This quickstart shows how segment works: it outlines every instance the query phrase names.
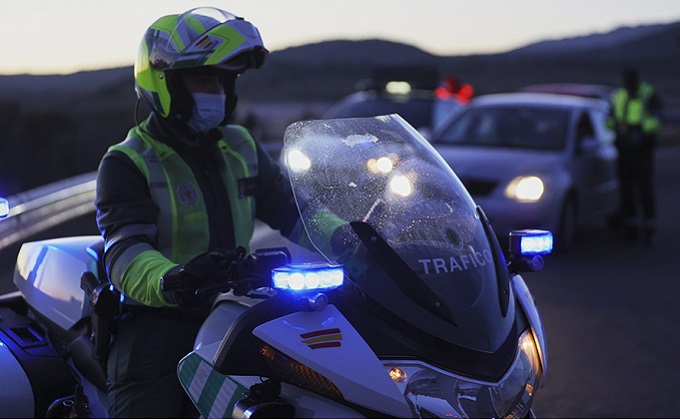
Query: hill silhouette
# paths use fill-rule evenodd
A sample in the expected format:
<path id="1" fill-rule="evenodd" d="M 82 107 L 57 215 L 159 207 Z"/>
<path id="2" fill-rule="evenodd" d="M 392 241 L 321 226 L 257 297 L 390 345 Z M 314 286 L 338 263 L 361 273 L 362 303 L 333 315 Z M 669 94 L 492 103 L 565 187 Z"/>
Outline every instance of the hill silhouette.
<path id="1" fill-rule="evenodd" d="M 353 91 L 358 81 L 368 78 L 373 68 L 383 66 L 432 66 L 442 75 L 453 75 L 473 85 L 477 94 L 513 91 L 530 84 L 567 82 L 571 83 L 618 84 L 620 71 L 629 65 L 638 68 L 643 78 L 653 83 L 667 104 L 680 103 L 680 79 L 676 77 L 680 64 L 680 22 L 621 29 L 602 34 L 593 34 L 558 40 L 547 40 L 499 54 L 479 54 L 446 57 L 434 55 L 412 46 L 378 39 L 355 41 L 339 40 L 305 45 L 273 52 L 265 66 L 242 76 L 237 87 L 241 102 L 276 126 L 273 138 L 279 138 L 286 123 L 315 113 Z M 6 196 L 56 180 L 94 170 L 107 147 L 122 140 L 135 122 L 135 95 L 133 87 L 133 69 L 128 67 L 61 75 L 22 75 L 0 76 L 0 195 Z M 316 108 L 301 106 L 298 115 L 291 114 L 291 106 L 277 107 L 278 103 L 315 104 Z M 137 115 L 143 119 L 147 112 L 142 108 Z"/>

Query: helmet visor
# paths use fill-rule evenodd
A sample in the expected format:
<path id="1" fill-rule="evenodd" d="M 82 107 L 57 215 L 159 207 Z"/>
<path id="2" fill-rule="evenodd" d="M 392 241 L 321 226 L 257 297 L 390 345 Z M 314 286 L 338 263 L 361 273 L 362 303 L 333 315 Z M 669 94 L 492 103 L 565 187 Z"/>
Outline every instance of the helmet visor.
<path id="1" fill-rule="evenodd" d="M 231 60 L 238 58 L 242 52 L 263 47 L 259 33 L 254 26 L 242 19 L 228 12 L 219 9 L 207 7 L 202 7 L 185 12 L 180 15 L 175 15 L 160 19 L 147 34 L 147 43 L 151 46 L 149 59 L 152 67 L 157 70 L 170 70 L 213 65 L 222 67 L 226 65 L 228 70 L 238 70 L 244 68 L 242 64 Z"/>

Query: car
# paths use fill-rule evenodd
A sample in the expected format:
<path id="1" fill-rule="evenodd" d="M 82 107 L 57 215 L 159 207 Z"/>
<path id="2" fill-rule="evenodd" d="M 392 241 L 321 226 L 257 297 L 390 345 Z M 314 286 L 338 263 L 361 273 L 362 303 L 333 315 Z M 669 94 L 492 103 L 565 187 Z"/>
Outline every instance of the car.
<path id="1" fill-rule="evenodd" d="M 451 77 L 445 79 L 446 84 L 440 85 L 437 72 L 433 69 L 416 67 L 405 67 L 397 69 L 388 69 L 382 68 L 375 70 L 372 78 L 358 83 L 358 90 L 341 99 L 327 110 L 322 117 L 326 119 L 368 117 L 393 114 L 398 114 L 427 138 L 433 127 L 461 108 L 473 93 L 473 88 L 469 84 L 458 83 L 452 92 Z"/>
<path id="2" fill-rule="evenodd" d="M 612 218 L 617 213 L 620 199 L 617 172 L 617 151 L 614 144 L 614 134 L 606 125 L 609 104 L 602 100 L 575 96 L 537 93 L 506 93 L 481 96 L 472 100 L 465 109 L 437 127 L 432 133 L 429 141 L 458 176 L 476 202 L 486 214 L 499 237 L 506 237 L 511 230 L 530 228 L 546 229 L 554 232 L 556 249 L 566 250 L 573 245 L 578 228 L 588 223 Z"/>
<path id="3" fill-rule="evenodd" d="M 550 83 L 546 84 L 538 84 L 526 86 L 519 90 L 520 92 L 543 93 L 550 93 L 564 95 L 576 96 L 600 99 L 609 102 L 612 94 L 615 89 L 614 87 L 606 85 L 570 83 Z"/>

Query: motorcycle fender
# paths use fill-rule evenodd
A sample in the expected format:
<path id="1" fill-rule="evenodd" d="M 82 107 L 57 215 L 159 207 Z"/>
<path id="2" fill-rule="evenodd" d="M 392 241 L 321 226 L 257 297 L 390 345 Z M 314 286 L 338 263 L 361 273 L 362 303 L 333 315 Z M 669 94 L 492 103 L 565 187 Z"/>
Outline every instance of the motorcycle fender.
<path id="1" fill-rule="evenodd" d="M 532 295 L 528 287 L 523 279 L 519 274 L 512 276 L 512 283 L 515 294 L 531 325 L 532 331 L 538 342 L 540 360 L 543 368 L 544 378 L 547 371 L 547 341 L 545 336 L 545 332 L 540 314 L 536 306 Z"/>
<path id="2" fill-rule="evenodd" d="M 329 379 L 338 389 L 347 401 L 398 417 L 411 417 L 412 413 L 404 397 L 390 377 L 387 370 L 358 332 L 334 305 L 329 305 L 324 311 L 297 312 L 268 322 L 259 326 L 253 330 L 253 334 L 277 349 Z"/>

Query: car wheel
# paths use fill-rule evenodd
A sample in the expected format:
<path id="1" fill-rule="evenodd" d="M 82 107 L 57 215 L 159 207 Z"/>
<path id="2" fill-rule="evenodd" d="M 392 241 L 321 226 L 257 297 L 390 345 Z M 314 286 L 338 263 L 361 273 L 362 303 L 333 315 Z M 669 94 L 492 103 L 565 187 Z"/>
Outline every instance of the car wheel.
<path id="1" fill-rule="evenodd" d="M 576 205 L 574 199 L 568 196 L 562 207 L 560 217 L 560 221 L 557 234 L 555 246 L 556 250 L 565 251 L 571 249 L 575 242 L 577 222 Z"/>

